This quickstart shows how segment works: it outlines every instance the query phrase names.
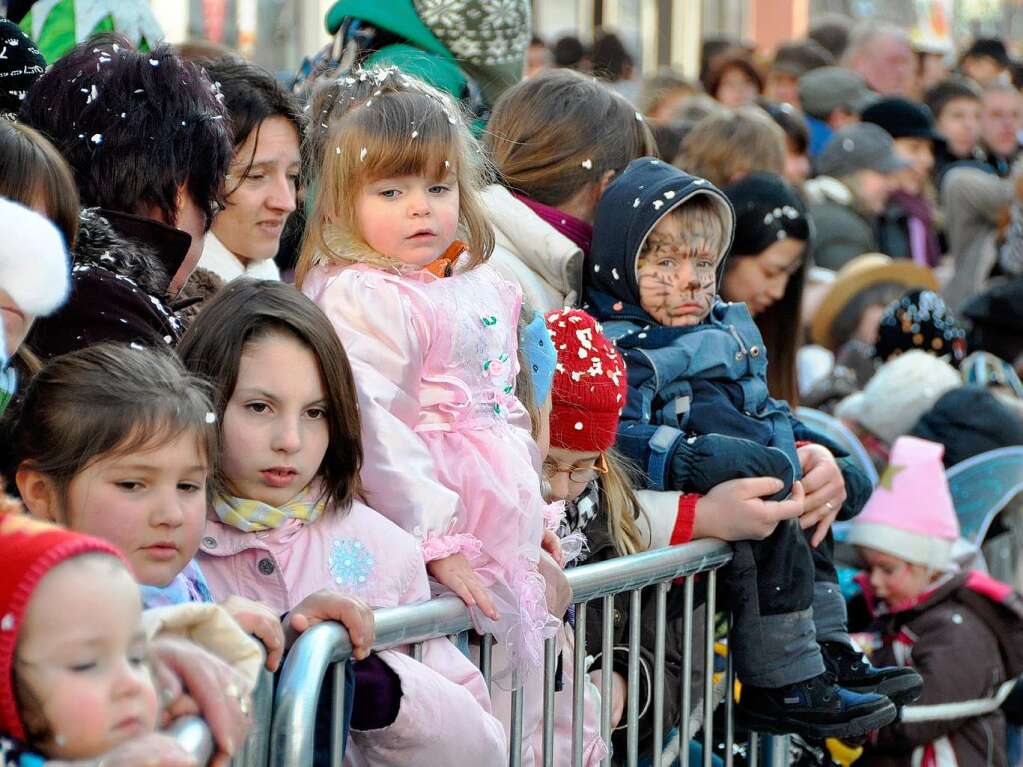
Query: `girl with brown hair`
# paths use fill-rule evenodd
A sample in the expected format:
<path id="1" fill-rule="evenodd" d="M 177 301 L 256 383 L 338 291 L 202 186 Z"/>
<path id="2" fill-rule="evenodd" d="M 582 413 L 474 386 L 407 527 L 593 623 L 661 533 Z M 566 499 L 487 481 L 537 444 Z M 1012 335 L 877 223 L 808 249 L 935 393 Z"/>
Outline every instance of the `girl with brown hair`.
<path id="1" fill-rule="evenodd" d="M 642 116 L 624 99 L 599 82 L 570 70 L 552 70 L 520 83 L 504 93 L 496 103 L 483 143 L 497 172 L 499 181 L 483 190 L 483 203 L 497 238 L 491 263 L 503 276 L 519 284 L 531 304 L 539 310 L 548 311 L 578 304 L 582 286 L 582 264 L 592 236 L 592 221 L 597 202 L 610 180 L 635 158 L 656 153 L 653 137 Z"/>

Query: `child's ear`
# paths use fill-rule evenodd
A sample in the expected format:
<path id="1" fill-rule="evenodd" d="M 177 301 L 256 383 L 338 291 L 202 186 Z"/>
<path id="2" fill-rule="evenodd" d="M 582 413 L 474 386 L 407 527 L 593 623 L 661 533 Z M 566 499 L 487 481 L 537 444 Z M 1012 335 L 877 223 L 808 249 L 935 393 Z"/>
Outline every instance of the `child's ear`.
<path id="1" fill-rule="evenodd" d="M 614 170 L 606 170 L 598 181 L 596 186 L 598 191 L 597 198 L 598 202 L 603 195 L 607 187 L 613 179 L 615 174 Z"/>
<path id="2" fill-rule="evenodd" d="M 16 482 L 22 501 L 32 516 L 41 519 L 62 524 L 64 520 L 61 510 L 60 496 L 52 479 L 48 476 L 32 468 L 29 464 L 23 463 L 18 469 L 16 476 Z"/>

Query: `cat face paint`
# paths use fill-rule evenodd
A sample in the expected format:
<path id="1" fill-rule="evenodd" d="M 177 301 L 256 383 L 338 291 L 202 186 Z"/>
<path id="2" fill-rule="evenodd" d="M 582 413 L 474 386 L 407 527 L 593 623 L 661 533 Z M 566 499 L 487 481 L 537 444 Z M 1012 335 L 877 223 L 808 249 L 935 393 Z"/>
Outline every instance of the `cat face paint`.
<path id="1" fill-rule="evenodd" d="M 697 207 L 692 210 L 680 209 L 675 213 L 663 217 L 650 232 L 638 258 L 636 271 L 641 307 L 660 325 L 670 327 L 684 327 L 698 324 L 709 315 L 716 293 L 716 269 L 720 255 L 723 228 L 720 220 L 712 209 Z"/>

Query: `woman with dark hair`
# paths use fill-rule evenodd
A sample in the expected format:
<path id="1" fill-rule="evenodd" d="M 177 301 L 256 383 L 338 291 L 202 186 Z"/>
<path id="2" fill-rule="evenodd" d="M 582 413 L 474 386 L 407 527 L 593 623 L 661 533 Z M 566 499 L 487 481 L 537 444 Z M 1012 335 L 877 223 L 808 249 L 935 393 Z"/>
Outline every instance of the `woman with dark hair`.
<path id="1" fill-rule="evenodd" d="M 59 311 L 36 324 L 28 343 L 44 359 L 105 340 L 159 346 L 174 345 L 182 330 L 175 303 L 200 258 L 207 229 L 221 205 L 221 190 L 232 153 L 225 112 L 213 84 L 199 66 L 182 61 L 167 45 L 144 53 L 133 48 L 123 36 L 105 34 L 73 49 L 36 82 L 23 103 L 19 119 L 47 136 L 71 168 L 84 209 L 76 247 L 70 299 Z"/>
<path id="2" fill-rule="evenodd" d="M 798 386 L 796 374 L 796 355 L 800 342 L 800 314 L 810 228 L 804 205 L 791 186 L 775 173 L 753 173 L 723 189 L 736 211 L 736 235 L 721 286 L 722 297 L 727 301 L 746 303 L 758 326 L 769 354 L 768 383 L 771 396 L 787 401 L 793 408 L 798 405 Z"/>
<path id="3" fill-rule="evenodd" d="M 228 113 L 235 153 L 228 171 L 224 208 L 214 219 L 199 266 L 213 272 L 226 281 L 245 275 L 262 279 L 280 279 L 280 274 L 274 260 L 288 218 L 296 208 L 301 169 L 301 143 L 306 121 L 298 102 L 268 72 L 255 65 L 235 60 L 219 60 L 206 65 L 207 74 L 219 87 Z"/>
<path id="4" fill-rule="evenodd" d="M 735 108 L 753 104 L 764 89 L 764 78 L 752 61 L 748 52 L 740 48 L 733 48 L 725 51 L 712 59 L 703 83 L 706 93 L 727 108 Z"/>
<path id="5" fill-rule="evenodd" d="M 570 70 L 552 70 L 514 85 L 500 97 L 493 111 L 483 142 L 500 180 L 483 191 L 483 198 L 497 241 L 490 263 L 507 278 L 519 284 L 533 307 L 545 312 L 576 304 L 581 296 L 583 256 L 590 248 L 594 210 L 606 186 L 632 159 L 655 153 L 654 140 L 644 120 L 628 102 L 599 82 Z"/>

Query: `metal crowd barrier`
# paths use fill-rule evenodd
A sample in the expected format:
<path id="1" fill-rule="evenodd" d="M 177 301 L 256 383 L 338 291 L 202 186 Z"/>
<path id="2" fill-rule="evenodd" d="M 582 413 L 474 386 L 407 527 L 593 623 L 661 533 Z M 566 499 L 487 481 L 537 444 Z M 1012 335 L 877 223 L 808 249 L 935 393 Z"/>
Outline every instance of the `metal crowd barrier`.
<path id="1" fill-rule="evenodd" d="M 613 596 L 629 593 L 630 623 L 626 713 L 626 765 L 636 767 L 638 760 L 641 589 L 653 586 L 656 611 L 653 681 L 653 729 L 652 766 L 661 767 L 665 734 L 663 730 L 666 609 L 668 591 L 676 578 L 684 578 L 684 626 L 681 710 L 678 726 L 678 759 L 682 767 L 690 767 L 688 745 L 697 728 L 703 731 L 703 767 L 711 767 L 715 744 L 713 731 L 715 690 L 722 692 L 725 706 L 724 767 L 732 767 L 733 740 L 732 711 L 733 676 L 730 655 L 726 671 L 715 686 L 714 663 L 715 626 L 714 615 L 718 569 L 731 559 L 731 547 L 719 541 L 703 540 L 680 546 L 651 551 L 566 570 L 576 605 L 572 764 L 582 765 L 582 748 L 587 603 L 600 598 L 603 606 L 602 655 L 610 658 L 613 632 Z M 313 764 L 316 709 L 327 674 L 334 674 L 333 713 L 344 710 L 344 665 L 353 650 L 346 631 L 336 623 L 315 625 L 300 638 L 289 653 L 278 682 L 269 734 L 269 767 L 306 767 Z M 473 628 L 462 601 L 448 597 L 416 605 L 376 611 L 376 650 L 411 644 L 413 657 L 420 657 L 422 641 L 459 634 Z M 703 640 L 704 664 L 702 722 L 691 722 L 693 651 L 694 575 L 705 579 L 707 616 Z M 543 740 L 543 765 L 553 765 L 555 639 L 550 639 L 545 649 Z M 610 744 L 612 664 L 605 663 L 602 670 L 600 726 L 602 737 Z M 521 760 L 522 693 L 512 695 L 512 729 L 509 764 L 515 767 Z M 491 637 L 481 639 L 480 668 L 489 688 Z M 341 765 L 340 726 L 331 733 L 331 766 Z M 235 764 L 255 767 L 267 764 L 253 756 L 253 761 L 235 760 Z M 603 764 L 611 765 L 610 755 Z"/>

